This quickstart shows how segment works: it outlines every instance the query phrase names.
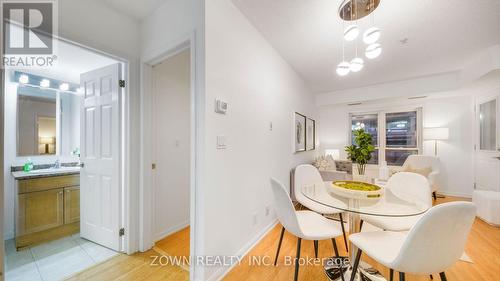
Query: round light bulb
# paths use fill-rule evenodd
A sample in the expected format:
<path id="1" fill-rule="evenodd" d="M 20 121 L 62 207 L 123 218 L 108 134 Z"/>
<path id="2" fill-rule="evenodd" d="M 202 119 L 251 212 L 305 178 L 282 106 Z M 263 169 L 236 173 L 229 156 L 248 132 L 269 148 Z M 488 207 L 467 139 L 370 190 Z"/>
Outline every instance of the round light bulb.
<path id="1" fill-rule="evenodd" d="M 46 88 L 50 87 L 50 80 L 46 79 L 42 79 L 44 80 L 41 80 L 40 85 L 41 87 Z"/>
<path id="2" fill-rule="evenodd" d="M 358 27 L 356 26 L 358 25 L 350 25 L 345 29 L 344 34 L 344 39 L 347 41 L 351 41 L 355 40 L 358 36 L 360 32 Z"/>
<path id="3" fill-rule="evenodd" d="M 29 76 L 25 74 L 21 74 L 23 75 L 20 75 L 19 79 L 19 83 L 24 84 L 30 83 L 29 82 Z"/>
<path id="4" fill-rule="evenodd" d="M 357 57 L 353 59 L 352 59 L 350 63 L 350 71 L 355 72 L 359 72 L 364 66 L 364 62 L 362 58 Z"/>
<path id="5" fill-rule="evenodd" d="M 381 32 L 379 28 L 375 27 L 371 27 L 366 30 L 363 35 L 363 42 L 367 44 L 372 44 L 378 41 L 381 35 Z"/>
<path id="6" fill-rule="evenodd" d="M 347 75 L 350 71 L 350 66 L 349 62 L 345 61 L 339 63 L 336 69 L 336 71 L 337 75 L 342 76 L 343 76 Z"/>
<path id="7" fill-rule="evenodd" d="M 61 85 L 60 83 L 59 89 L 62 91 L 68 91 L 69 89 L 69 84 L 67 83 L 62 83 Z"/>
<path id="8" fill-rule="evenodd" d="M 381 55 L 382 49 L 381 45 L 377 43 L 375 43 L 368 46 L 365 51 L 365 56 L 369 59 L 374 59 Z"/>

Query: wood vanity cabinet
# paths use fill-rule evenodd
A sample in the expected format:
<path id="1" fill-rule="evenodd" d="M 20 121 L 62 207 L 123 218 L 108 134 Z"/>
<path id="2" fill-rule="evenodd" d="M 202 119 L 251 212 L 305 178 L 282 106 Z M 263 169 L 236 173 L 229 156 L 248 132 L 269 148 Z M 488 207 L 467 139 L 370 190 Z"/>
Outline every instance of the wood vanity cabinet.
<path id="1" fill-rule="evenodd" d="M 18 249 L 69 235 L 79 231 L 80 204 L 79 175 L 50 176 L 41 178 L 25 179 L 18 180 L 18 192 L 16 206 L 16 246 Z"/>

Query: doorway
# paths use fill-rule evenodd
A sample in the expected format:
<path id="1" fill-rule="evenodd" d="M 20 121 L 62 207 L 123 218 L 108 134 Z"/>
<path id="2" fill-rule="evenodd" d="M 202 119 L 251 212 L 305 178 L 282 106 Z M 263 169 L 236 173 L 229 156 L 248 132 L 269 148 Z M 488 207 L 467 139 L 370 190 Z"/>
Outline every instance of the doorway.
<path id="1" fill-rule="evenodd" d="M 475 138 L 474 165 L 475 175 L 475 189 L 494 191 L 500 192 L 500 95 L 496 94 L 491 96 L 477 98 L 475 108 L 476 115 L 475 128 L 476 133 Z"/>
<path id="2" fill-rule="evenodd" d="M 6 69 L 5 88 L 5 124 L 4 145 L 5 150 L 4 165 L 8 170 L 5 174 L 5 209 L 4 218 L 6 227 L 5 244 L 6 280 L 60 280 L 112 257 L 125 250 L 121 228 L 124 224 L 123 211 L 126 207 L 123 201 L 122 163 L 123 155 L 123 100 L 126 92 L 120 85 L 122 78 L 126 76 L 126 62 L 64 40 L 59 39 L 58 64 L 49 69 Z"/>
<path id="3" fill-rule="evenodd" d="M 190 198 L 191 176 L 191 149 L 192 145 L 191 124 L 191 54 L 188 47 L 152 66 L 152 129 L 153 143 L 152 147 L 153 177 L 153 237 L 155 244 L 155 250 L 166 255 L 187 258 L 190 254 Z M 188 265 L 181 265 L 186 269 Z"/>

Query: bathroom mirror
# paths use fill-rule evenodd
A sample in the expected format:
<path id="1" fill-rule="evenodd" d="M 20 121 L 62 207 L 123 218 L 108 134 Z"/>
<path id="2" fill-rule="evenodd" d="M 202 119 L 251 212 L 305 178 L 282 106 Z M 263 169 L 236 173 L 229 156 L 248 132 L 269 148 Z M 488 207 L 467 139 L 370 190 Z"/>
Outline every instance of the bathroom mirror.
<path id="1" fill-rule="evenodd" d="M 52 156 L 56 155 L 65 156 L 78 156 L 79 152 L 80 124 L 80 97 L 73 93 L 20 85 L 17 90 L 17 156 Z"/>

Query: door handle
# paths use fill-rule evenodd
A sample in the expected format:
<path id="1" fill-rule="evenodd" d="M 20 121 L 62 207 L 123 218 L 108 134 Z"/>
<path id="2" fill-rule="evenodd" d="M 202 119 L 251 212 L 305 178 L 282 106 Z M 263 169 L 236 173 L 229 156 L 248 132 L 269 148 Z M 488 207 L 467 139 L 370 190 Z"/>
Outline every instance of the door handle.
<path id="1" fill-rule="evenodd" d="M 85 164 L 83 162 L 79 164 L 80 169 L 81 168 L 84 168 Z"/>

